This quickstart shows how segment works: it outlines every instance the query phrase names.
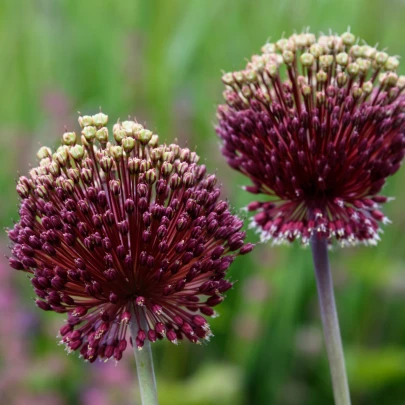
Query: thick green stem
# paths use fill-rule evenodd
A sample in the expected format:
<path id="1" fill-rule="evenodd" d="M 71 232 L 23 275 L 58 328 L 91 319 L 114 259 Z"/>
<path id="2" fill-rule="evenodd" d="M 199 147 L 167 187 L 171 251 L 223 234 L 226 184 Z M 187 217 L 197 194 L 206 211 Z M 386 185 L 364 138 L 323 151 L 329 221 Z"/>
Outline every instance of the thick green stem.
<path id="1" fill-rule="evenodd" d="M 131 310 L 132 317 L 131 315 L 130 331 L 132 339 L 135 358 L 136 362 L 138 378 L 141 396 L 142 405 L 158 405 L 156 382 L 152 357 L 151 344 L 147 338 L 144 342 L 144 345 L 140 351 L 137 347 L 136 340 L 139 329 L 141 329 L 147 333 L 148 328 L 145 314 L 143 308 L 139 308 L 137 313 L 138 317 L 137 317 L 133 307 Z"/>
<path id="2" fill-rule="evenodd" d="M 325 339 L 330 368 L 334 395 L 335 405 L 350 405 L 351 403 L 348 383 L 338 318 L 334 296 L 333 283 L 328 257 L 327 246 L 327 240 L 315 233 L 311 239 L 311 244 L 316 278 L 319 301 Z"/>

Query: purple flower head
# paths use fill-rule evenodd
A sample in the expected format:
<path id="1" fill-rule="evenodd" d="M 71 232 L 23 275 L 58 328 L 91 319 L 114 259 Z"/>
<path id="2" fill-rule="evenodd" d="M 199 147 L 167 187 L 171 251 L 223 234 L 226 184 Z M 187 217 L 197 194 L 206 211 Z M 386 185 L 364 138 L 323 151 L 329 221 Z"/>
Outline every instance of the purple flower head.
<path id="1" fill-rule="evenodd" d="M 81 145 L 73 131 L 63 134 L 63 144 L 54 153 L 44 146 L 38 151 L 39 165 L 17 181 L 17 191 L 21 197 L 20 220 L 8 234 L 13 243 L 10 265 L 17 270 L 24 270 L 32 275 L 31 282 L 38 297 L 36 304 L 42 309 L 68 314 L 67 322 L 59 331 L 68 351 L 79 351 L 84 358 L 92 362 L 97 358 L 120 360 L 127 345 L 128 322 L 139 322 L 142 310 L 147 320 L 147 330 L 139 329 L 135 344 L 141 349 L 146 338 L 153 342 L 166 336 L 173 344 L 185 337 L 195 344 L 211 335 L 205 316 L 214 316 L 214 307 L 223 300 L 223 294 L 233 285 L 224 278 L 235 256 L 252 251 L 252 244 L 244 244 L 243 222 L 229 211 L 228 204 L 221 200 L 214 175 L 206 175 L 205 165 L 199 165 L 197 154 L 175 144 L 159 145 L 157 136 L 134 121 L 118 122 L 113 128 L 114 142 L 109 141 L 106 114 L 79 117 L 82 130 Z"/>
<path id="2" fill-rule="evenodd" d="M 380 210 L 380 204 L 388 200 L 379 194 L 387 178 L 398 170 L 404 155 L 405 141 L 405 98 L 404 93 L 405 77 L 395 74 L 399 64 L 398 59 L 367 45 L 360 46 L 352 33 L 316 37 L 312 34 L 304 33 L 267 44 L 262 48 L 262 54 L 253 56 L 244 70 L 225 74 L 223 78 L 226 88 L 224 95 L 226 104 L 219 106 L 217 132 L 223 143 L 222 151 L 230 166 L 248 176 L 253 184 L 245 188 L 250 193 L 271 196 L 268 202 L 252 202 L 247 209 L 257 212 L 253 223 L 260 229 L 263 240 L 272 239 L 274 243 L 291 242 L 299 237 L 306 244 L 314 232 L 320 233 L 331 242 L 337 239 L 342 245 L 375 244 L 379 239 L 379 223 L 389 221 Z"/>

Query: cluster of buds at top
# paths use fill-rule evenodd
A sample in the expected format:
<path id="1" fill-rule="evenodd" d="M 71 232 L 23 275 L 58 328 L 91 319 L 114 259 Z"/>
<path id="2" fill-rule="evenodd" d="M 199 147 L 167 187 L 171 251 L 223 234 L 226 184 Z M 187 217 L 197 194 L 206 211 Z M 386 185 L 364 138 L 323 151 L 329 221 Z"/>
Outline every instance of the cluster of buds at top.
<path id="1" fill-rule="evenodd" d="M 13 243 L 10 264 L 13 268 L 31 273 L 31 282 L 38 297 L 36 304 L 42 309 L 68 314 L 67 324 L 60 329 L 60 334 L 69 351 L 79 351 L 86 360 L 120 358 L 127 345 L 128 322 L 136 322 L 139 330 L 134 345 L 141 349 L 146 339 L 153 342 L 164 337 L 174 343 L 184 338 L 196 343 L 209 337 L 211 333 L 205 316 L 214 316 L 214 307 L 223 300 L 223 295 L 233 284 L 224 278 L 235 256 L 251 252 L 253 245 L 244 243 L 243 222 L 229 211 L 228 203 L 220 200 L 215 175 L 207 175 L 205 165 L 199 165 L 196 153 L 175 144 L 159 145 L 159 137 L 136 122 L 129 120 L 113 125 L 114 142 L 110 140 L 106 125 L 108 117 L 101 112 L 93 116 L 80 116 L 81 144 L 75 132 L 63 133 L 62 145 L 54 152 L 43 146 L 38 152 L 39 165 L 18 180 L 17 191 L 21 197 L 20 220 L 7 234 Z M 141 319 L 146 319 L 147 328 L 141 329 Z"/>
<path id="2" fill-rule="evenodd" d="M 306 244 L 313 233 L 320 233 L 330 241 L 337 240 L 343 245 L 352 245 L 357 243 L 374 244 L 379 240 L 379 223 L 389 221 L 380 210 L 380 204 L 386 202 L 387 198 L 379 194 L 387 178 L 398 170 L 404 155 L 405 107 L 405 77 L 397 75 L 399 59 L 368 45 L 360 45 L 353 34 L 347 32 L 341 35 L 323 35 L 318 37 L 309 33 L 298 34 L 263 46 L 261 55 L 254 55 L 244 70 L 224 74 L 222 79 L 226 87 L 224 94 L 226 104 L 219 106 L 217 132 L 223 143 L 222 151 L 230 166 L 248 176 L 254 184 L 246 187 L 248 192 L 271 196 L 268 202 L 252 202 L 247 209 L 258 212 L 253 219 L 264 240 L 272 239 L 274 243 L 291 242 L 299 237 Z"/>

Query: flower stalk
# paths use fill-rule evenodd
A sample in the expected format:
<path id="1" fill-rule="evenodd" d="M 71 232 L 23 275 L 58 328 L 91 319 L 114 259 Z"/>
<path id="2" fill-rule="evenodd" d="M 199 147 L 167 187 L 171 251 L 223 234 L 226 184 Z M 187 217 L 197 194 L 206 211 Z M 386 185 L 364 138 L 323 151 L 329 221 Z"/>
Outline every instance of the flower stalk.
<path id="1" fill-rule="evenodd" d="M 311 238 L 311 243 L 319 301 L 320 308 L 326 346 L 329 362 L 335 402 L 335 405 L 350 405 L 351 403 L 343 349 L 340 332 L 338 317 L 334 295 L 332 274 L 331 274 L 327 250 L 327 240 L 316 233 Z"/>
<path id="2" fill-rule="evenodd" d="M 142 405 L 158 405 L 158 401 L 152 353 L 150 340 L 145 339 L 143 347 L 139 348 L 135 345 L 139 330 L 148 330 L 148 326 L 144 310 L 140 309 L 136 315 L 134 308 L 132 306 L 131 313 L 131 317 L 133 321 L 130 324 L 130 332 L 132 339 L 135 358 L 137 369 L 138 379 L 140 390 Z M 135 321 L 138 317 L 138 322 Z"/>

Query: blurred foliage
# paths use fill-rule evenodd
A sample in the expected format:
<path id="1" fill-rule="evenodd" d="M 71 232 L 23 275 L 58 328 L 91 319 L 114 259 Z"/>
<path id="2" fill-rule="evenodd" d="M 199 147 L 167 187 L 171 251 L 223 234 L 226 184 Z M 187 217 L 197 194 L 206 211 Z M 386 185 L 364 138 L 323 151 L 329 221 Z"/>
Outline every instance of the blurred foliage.
<path id="1" fill-rule="evenodd" d="M 16 216 L 17 197 L 14 188 L 18 169 L 23 174 L 33 162 L 38 144 L 56 145 L 64 128 L 78 129 L 76 111 L 93 114 L 101 105 L 112 121 L 132 114 L 169 141 L 176 138 L 194 148 L 223 182 L 223 191 L 238 212 L 252 197 L 239 188 L 248 181 L 231 171 L 220 156 L 214 129 L 216 104 L 221 102 L 221 70 L 241 69 L 245 58 L 258 51 L 265 40 L 309 26 L 315 32 L 332 30 L 341 33 L 351 26 L 353 32 L 372 45 L 378 43 L 392 54 L 404 55 L 405 3 L 401 0 L 283 0 L 76 0 L 0 0 L 0 224 L 9 227 Z M 165 342 L 153 345 L 161 405 L 255 404 L 294 405 L 332 404 L 331 391 L 309 251 L 300 247 L 274 248 L 261 244 L 251 256 L 240 258 L 231 268 L 231 278 L 239 281 L 219 309 L 221 317 L 210 322 L 215 335 L 210 345 L 174 347 Z M 405 316 L 403 312 L 405 288 L 403 236 L 405 229 L 403 171 L 390 180 L 385 192 L 398 198 L 386 206 L 386 212 L 395 221 L 387 229 L 378 248 L 335 249 L 332 256 L 338 303 L 354 404 L 403 405 L 405 396 Z M 67 357 L 53 337 L 64 320 L 56 314 L 42 313 L 31 303 L 31 287 L 23 275 L 0 265 L 0 403 L 13 405 L 134 404 L 138 398 L 134 365 L 129 351 L 116 368 L 113 363 L 88 365 L 74 356 Z"/>

